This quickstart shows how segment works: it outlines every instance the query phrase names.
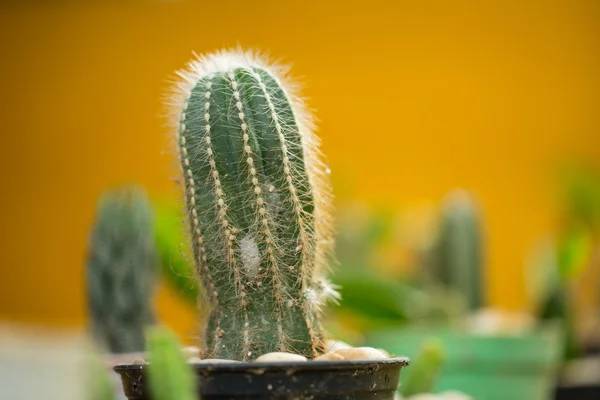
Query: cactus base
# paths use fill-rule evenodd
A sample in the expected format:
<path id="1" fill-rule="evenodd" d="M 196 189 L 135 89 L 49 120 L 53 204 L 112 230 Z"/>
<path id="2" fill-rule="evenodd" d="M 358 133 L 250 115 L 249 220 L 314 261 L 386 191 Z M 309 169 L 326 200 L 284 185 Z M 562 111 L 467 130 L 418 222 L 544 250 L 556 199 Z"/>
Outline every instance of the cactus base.
<path id="1" fill-rule="evenodd" d="M 333 361 L 322 361 L 267 363 L 242 363 L 203 365 L 197 365 L 195 369 L 197 378 L 199 399 L 208 400 L 227 400 L 232 399 L 264 400 L 268 399 L 361 400 L 375 399 L 380 400 L 392 400 L 399 384 L 400 372 L 403 367 L 408 365 L 408 358 L 393 358 L 382 360 Z M 143 365 L 123 365 L 113 368 L 121 377 L 125 393 L 129 400 L 151 400 L 147 385 L 147 367 Z"/>

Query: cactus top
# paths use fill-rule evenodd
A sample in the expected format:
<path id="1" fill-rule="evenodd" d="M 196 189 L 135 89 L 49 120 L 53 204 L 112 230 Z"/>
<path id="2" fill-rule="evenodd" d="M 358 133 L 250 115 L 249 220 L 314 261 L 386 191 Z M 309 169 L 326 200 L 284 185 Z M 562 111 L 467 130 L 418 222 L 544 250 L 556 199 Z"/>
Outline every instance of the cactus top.
<path id="1" fill-rule="evenodd" d="M 319 353 L 318 307 L 324 287 L 318 279 L 332 247 L 328 170 L 322 159 L 312 119 L 287 76 L 285 68 L 269 65 L 254 53 L 228 51 L 197 58 L 182 71 L 173 104 L 179 154 L 183 174 L 189 229 L 198 273 L 213 310 L 205 334 L 207 348 L 211 355 L 237 359 L 248 359 L 269 351 L 294 351 L 310 357 Z"/>

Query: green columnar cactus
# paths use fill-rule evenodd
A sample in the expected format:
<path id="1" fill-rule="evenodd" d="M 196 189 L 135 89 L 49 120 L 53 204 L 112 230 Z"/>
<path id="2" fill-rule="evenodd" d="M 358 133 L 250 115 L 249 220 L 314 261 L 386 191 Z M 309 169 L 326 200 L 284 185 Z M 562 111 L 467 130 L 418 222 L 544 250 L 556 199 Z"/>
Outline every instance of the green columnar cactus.
<path id="1" fill-rule="evenodd" d="M 419 354 L 411 364 L 410 368 L 407 370 L 406 375 L 400 388 L 401 394 L 406 397 L 424 393 L 433 393 L 436 385 L 436 381 L 445 360 L 445 355 L 443 346 L 441 342 L 435 338 L 431 338 L 424 341 L 421 347 Z"/>
<path id="2" fill-rule="evenodd" d="M 139 352 L 144 350 L 144 329 L 155 322 L 152 301 L 157 262 L 151 207 L 144 191 L 136 187 L 123 187 L 108 193 L 101 199 L 92 232 L 87 264 L 88 307 L 91 317 L 92 332 L 98 344 L 106 351 L 113 353 Z"/>
<path id="3" fill-rule="evenodd" d="M 181 351 L 181 346 L 175 337 L 169 330 L 158 327 L 149 328 L 147 335 L 148 339 L 149 365 L 148 364 L 150 388 L 152 393 L 153 400 L 197 400 L 194 373 L 190 366 L 186 361 Z"/>
<path id="4" fill-rule="evenodd" d="M 322 294 L 331 293 L 331 287 L 319 279 L 319 272 L 326 263 L 332 245 L 329 200 L 328 170 L 322 161 L 310 117 L 286 80 L 286 70 L 268 65 L 251 53 L 223 52 L 192 61 L 187 70 L 180 73 L 182 80 L 177 89 L 174 103 L 177 137 L 188 211 L 188 218 L 197 270 L 212 311 L 205 333 L 206 351 L 210 356 L 247 361 L 267 352 L 287 351 L 313 358 L 323 351 L 318 314 Z"/>
<path id="5" fill-rule="evenodd" d="M 457 191 L 450 194 L 445 200 L 438 235 L 431 256 L 431 264 L 434 275 L 445 286 L 461 292 L 464 296 L 468 307 L 471 311 L 481 308 L 484 302 L 483 281 L 483 265 L 484 261 L 483 242 L 479 213 L 472 199 L 466 192 Z"/>

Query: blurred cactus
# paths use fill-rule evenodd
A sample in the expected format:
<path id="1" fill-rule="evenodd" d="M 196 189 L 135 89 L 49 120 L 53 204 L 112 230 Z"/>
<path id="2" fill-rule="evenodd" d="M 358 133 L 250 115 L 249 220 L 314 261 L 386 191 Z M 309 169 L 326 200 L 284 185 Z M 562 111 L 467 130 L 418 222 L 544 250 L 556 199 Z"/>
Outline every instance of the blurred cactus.
<path id="1" fill-rule="evenodd" d="M 597 233 L 600 231 L 600 171 L 589 166 L 575 165 L 567 165 L 562 169 L 561 184 L 561 196 L 565 208 L 564 212 L 568 223 L 584 224 Z"/>
<path id="2" fill-rule="evenodd" d="M 484 260 L 483 241 L 479 213 L 470 195 L 462 191 L 457 191 L 450 194 L 444 202 L 441 220 L 437 236 L 427 256 L 427 262 L 435 280 L 447 287 L 461 293 L 465 298 L 469 310 L 473 311 L 483 307 L 484 297 L 483 284 L 483 268 Z"/>
<path id="3" fill-rule="evenodd" d="M 414 245 L 406 243 L 408 237 L 414 240 L 414 228 L 425 230 L 422 217 L 418 222 L 406 227 L 407 217 L 384 207 L 370 208 L 360 204 L 340 207 L 336 243 L 336 252 L 340 265 L 336 275 L 336 283 L 340 285 L 343 307 L 332 309 L 324 323 L 328 329 L 335 337 L 356 343 L 362 342 L 364 333 L 373 330 L 417 324 L 427 325 L 450 324 L 459 323 L 459 318 L 464 315 L 465 308 L 462 296 L 439 285 L 433 285 L 421 278 L 410 274 L 408 263 L 414 263 L 414 255 L 406 250 L 410 257 L 390 257 L 385 255 L 392 254 L 396 256 L 405 249 L 410 249 L 414 254 Z M 410 209 L 412 218 L 415 210 Z"/>
<path id="4" fill-rule="evenodd" d="M 181 78 L 173 104 L 193 252 L 197 271 L 212 311 L 205 334 L 206 350 L 211 357 L 247 360 L 272 351 L 291 351 L 311 358 L 323 352 L 322 335 L 318 319 L 319 310 L 327 294 L 335 294 L 331 286 L 320 278 L 320 272 L 327 263 L 332 244 L 329 205 L 328 169 L 320 160 L 317 137 L 313 134 L 311 118 L 286 83 L 285 71 L 278 67 L 267 66 L 255 55 L 248 53 L 222 52 L 192 61 L 187 70 L 180 72 Z"/>
<path id="5" fill-rule="evenodd" d="M 598 234 L 600 226 L 600 175 L 595 171 L 580 165 L 566 165 L 561 171 L 560 191 L 563 209 L 560 221 L 561 227 L 556 239 L 544 241 L 545 246 L 535 249 L 528 279 L 530 293 L 537 307 L 537 316 L 542 320 L 557 320 L 562 324 L 564 335 L 564 359 L 569 360 L 580 357 L 587 346 L 594 346 L 595 337 L 594 332 L 598 330 L 592 325 L 591 337 L 586 337 L 589 333 L 582 329 L 588 324 L 594 305 L 590 304 L 591 310 L 585 310 L 585 300 L 586 292 L 595 285 L 597 299 L 600 299 L 600 282 L 593 282 L 595 270 L 598 265 Z M 596 303 L 595 309 L 600 311 L 600 303 Z"/>
<path id="6" fill-rule="evenodd" d="M 184 218 L 179 208 L 174 204 L 163 202 L 156 206 L 155 218 L 156 220 L 156 239 L 161 260 L 162 276 L 167 284 L 169 284 L 176 292 L 180 296 L 191 305 L 196 306 L 199 298 L 198 282 L 195 278 L 193 255 L 185 246 L 187 244 L 184 234 L 181 229 L 181 223 Z"/>
<path id="7" fill-rule="evenodd" d="M 181 350 L 180 344 L 172 333 L 167 329 L 160 327 L 153 327 L 148 330 L 148 343 L 149 361 L 148 368 L 150 388 L 153 400 L 196 400 L 197 396 L 195 379 L 193 370 L 186 360 Z"/>
<path id="8" fill-rule="evenodd" d="M 104 364 L 101 361 L 98 355 L 93 351 L 88 352 L 88 370 L 87 381 L 85 385 L 86 399 L 91 400 L 115 400 L 118 398 L 112 378 L 114 374 L 111 370 L 110 373 Z M 119 393 L 122 392 L 122 388 L 119 384 Z"/>
<path id="9" fill-rule="evenodd" d="M 424 393 L 433 393 L 435 388 L 437 378 L 443 365 L 445 358 L 444 349 L 442 343 L 434 338 L 423 341 L 419 354 L 411 363 L 410 367 L 404 374 L 400 388 L 400 393 L 405 397 L 411 396 Z"/>
<path id="10" fill-rule="evenodd" d="M 528 281 L 529 290 L 537 306 L 537 317 L 543 321 L 559 321 L 562 325 L 564 336 L 564 358 L 568 360 L 578 357 L 581 353 L 581 346 L 578 338 L 574 313 L 575 303 L 575 296 L 573 282 L 581 277 L 591 256 L 591 235 L 587 229 L 571 229 L 563 234 L 557 244 L 547 239 L 536 251 L 530 267 L 530 275 Z"/>
<path id="11" fill-rule="evenodd" d="M 395 225 L 398 215 L 391 210 L 382 206 L 373 208 L 361 203 L 350 203 L 338 208 L 336 220 L 338 228 L 335 242 L 337 259 L 342 267 L 338 273 L 365 271 L 367 269 L 380 270 L 397 270 L 396 265 L 384 264 L 380 256 L 386 245 L 393 245 L 393 234 L 396 227 Z"/>
<path id="12" fill-rule="evenodd" d="M 100 347 L 111 353 L 139 352 L 144 350 L 144 329 L 155 321 L 152 303 L 157 263 L 156 245 L 154 239 L 153 218 L 150 204 L 143 189 L 136 187 L 123 187 L 105 194 L 101 199 L 92 231 L 87 264 L 87 276 L 88 306 L 91 317 L 91 326 L 94 337 Z"/>
<path id="13" fill-rule="evenodd" d="M 564 208 L 562 222 L 562 230 L 559 240 L 559 249 L 560 275 L 564 292 L 570 289 L 571 305 L 569 312 L 569 318 L 574 319 L 574 315 L 578 316 L 577 324 L 580 331 L 578 333 L 583 341 L 580 347 L 593 352 L 600 348 L 600 170 L 592 166 L 576 163 L 563 166 L 562 173 L 562 194 Z"/>
<path id="14" fill-rule="evenodd" d="M 566 361 L 581 356 L 581 347 L 579 343 L 572 313 L 573 304 L 573 300 L 568 291 L 564 290 L 560 287 L 556 287 L 543 302 L 539 311 L 539 319 L 543 321 L 559 321 L 562 325 L 564 335 L 563 352 L 563 357 Z"/>
<path id="15" fill-rule="evenodd" d="M 559 245 L 557 250 L 558 260 L 559 275 L 562 281 L 571 281 L 582 276 L 589 264 L 593 251 L 593 231 L 583 224 L 573 224 L 564 231 L 559 240 Z"/>
<path id="16" fill-rule="evenodd" d="M 404 323 L 414 309 L 410 308 L 409 294 L 410 288 L 379 273 L 380 263 L 376 256 L 382 244 L 389 238 L 392 225 L 393 215 L 385 210 L 379 209 L 375 212 L 359 203 L 342 207 L 337 218 L 338 224 L 336 243 L 336 252 L 341 267 L 336 275 L 336 281 L 341 287 L 342 296 L 344 300 L 344 307 L 329 313 L 326 322 L 328 329 L 334 333 L 335 337 L 352 341 L 352 335 L 356 340 L 365 330 Z"/>

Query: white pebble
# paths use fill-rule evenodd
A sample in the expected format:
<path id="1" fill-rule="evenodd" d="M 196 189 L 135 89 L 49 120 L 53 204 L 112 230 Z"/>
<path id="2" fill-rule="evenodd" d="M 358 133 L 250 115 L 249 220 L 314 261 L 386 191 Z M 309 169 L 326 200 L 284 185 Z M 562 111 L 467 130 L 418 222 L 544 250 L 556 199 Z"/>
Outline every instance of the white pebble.
<path id="1" fill-rule="evenodd" d="M 201 359 L 198 357 L 191 357 L 189 358 L 188 359 L 188 363 L 195 364 L 215 364 L 234 363 L 239 363 L 239 361 L 224 359 Z"/>
<path id="2" fill-rule="evenodd" d="M 333 353 L 340 349 L 347 349 L 352 348 L 352 346 L 344 342 L 337 340 L 326 340 L 325 345 L 326 353 Z"/>
<path id="3" fill-rule="evenodd" d="M 467 330 L 472 333 L 482 335 L 497 335 L 501 334 L 508 335 L 521 335 L 532 331 L 535 324 L 535 318 L 530 314 L 522 312 L 516 312 L 502 309 L 492 308 L 488 308 L 479 310 L 467 318 L 466 325 Z"/>
<path id="4" fill-rule="evenodd" d="M 386 350 L 379 348 L 380 349 L 376 349 L 378 350 L 383 354 L 384 354 L 386 358 L 391 358 L 390 354 Z"/>
<path id="5" fill-rule="evenodd" d="M 307 361 L 307 358 L 301 355 L 289 353 L 281 352 L 274 352 L 270 353 L 267 353 L 259 357 L 254 361 L 259 362 L 271 362 L 298 361 Z"/>
<path id="6" fill-rule="evenodd" d="M 455 391 L 449 391 L 438 394 L 419 394 L 411 396 L 406 400 L 473 400 L 473 398 L 463 393 Z"/>
<path id="7" fill-rule="evenodd" d="M 135 352 L 131 353 L 127 353 L 113 354 L 108 355 L 104 358 L 104 362 L 106 365 L 111 367 L 117 365 L 121 365 L 134 364 L 138 360 L 143 360 L 146 358 L 146 354 L 143 352 Z"/>
<path id="8" fill-rule="evenodd" d="M 366 359 L 370 360 L 373 359 L 383 359 L 387 358 L 385 354 L 378 350 L 374 348 L 368 347 L 357 347 L 359 348 L 340 349 L 335 352 L 349 360 Z"/>
<path id="9" fill-rule="evenodd" d="M 189 346 L 187 347 L 183 347 L 182 350 L 184 357 L 189 358 L 194 357 L 198 357 L 200 353 L 200 349 L 197 347 L 193 346 Z"/>
<path id="10" fill-rule="evenodd" d="M 345 360 L 345 357 L 337 353 L 327 353 L 315 358 L 314 361 L 337 360 Z"/>

